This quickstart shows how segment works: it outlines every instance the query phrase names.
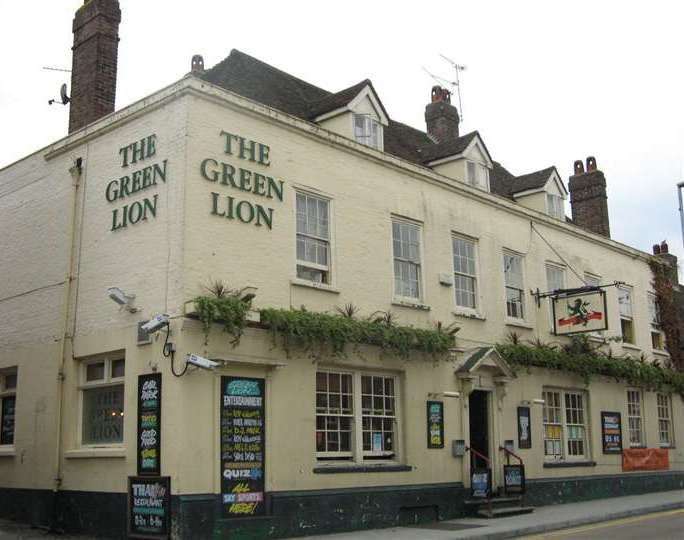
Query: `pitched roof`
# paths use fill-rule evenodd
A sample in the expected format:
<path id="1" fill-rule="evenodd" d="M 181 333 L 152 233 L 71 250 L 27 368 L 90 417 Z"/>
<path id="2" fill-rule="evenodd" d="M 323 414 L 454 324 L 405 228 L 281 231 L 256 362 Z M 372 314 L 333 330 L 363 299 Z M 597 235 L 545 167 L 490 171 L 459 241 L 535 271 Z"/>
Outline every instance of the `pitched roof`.
<path id="1" fill-rule="evenodd" d="M 378 96 L 370 80 L 366 79 L 344 90 L 329 95 L 317 101 L 310 104 L 310 112 L 309 116 L 312 121 L 317 117 L 324 114 L 346 106 L 366 87 L 370 87 L 378 102 L 383 114 L 389 119 L 389 116 Z"/>
<path id="2" fill-rule="evenodd" d="M 543 188 L 553 173 L 556 170 L 555 165 L 547 168 L 537 171 L 516 177 L 513 186 L 514 190 L 510 194 L 514 194 L 529 190 Z"/>
<path id="3" fill-rule="evenodd" d="M 559 176 L 555 166 L 548 167 L 544 169 L 523 175 L 516 176 L 511 173 L 498 162 L 493 162 L 493 169 L 490 173 L 490 188 L 492 192 L 512 199 L 517 194 L 529 190 L 542 189 L 554 172 Z M 561 178 L 561 183 L 565 190 L 565 186 Z"/>
<path id="4" fill-rule="evenodd" d="M 463 153 L 474 138 L 479 137 L 479 133 L 476 131 L 460 136 L 454 140 L 428 145 L 421 150 L 421 153 L 424 163 L 426 163 L 446 157 Z"/>

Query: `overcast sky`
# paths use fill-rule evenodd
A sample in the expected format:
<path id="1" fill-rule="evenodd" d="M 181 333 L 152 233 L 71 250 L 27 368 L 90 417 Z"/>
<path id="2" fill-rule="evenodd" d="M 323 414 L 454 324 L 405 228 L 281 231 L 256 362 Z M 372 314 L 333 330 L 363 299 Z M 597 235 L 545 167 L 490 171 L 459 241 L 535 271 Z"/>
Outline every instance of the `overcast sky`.
<path id="1" fill-rule="evenodd" d="M 682 24 L 684 9 L 675 2 L 536 2 L 519 0 L 499 2 L 393 2 L 216 1 L 120 0 L 122 19 L 120 30 L 117 108 L 121 108 L 177 80 L 189 71 L 192 54 L 203 54 L 206 68 L 214 65 L 236 48 L 325 89 L 336 91 L 370 77 L 391 117 L 424 130 L 424 112 L 433 82 L 422 68 L 452 80 L 453 72 L 440 53 L 468 66 L 461 79 L 464 117 L 462 133 L 478 129 L 494 158 L 516 175 L 556 165 L 566 182 L 574 160 L 593 155 L 607 176 L 612 238 L 650 252 L 652 243 L 667 239 L 673 252 L 683 256 L 675 183 L 684 179 L 684 74 Z M 60 84 L 69 81 L 69 73 L 42 70 L 43 66 L 71 68 L 72 17 L 82 0 L 22 2 L 0 0 L 0 47 L 3 70 L 0 79 L 0 168 L 66 135 L 69 107 L 47 104 L 48 99 L 58 97 Z"/>

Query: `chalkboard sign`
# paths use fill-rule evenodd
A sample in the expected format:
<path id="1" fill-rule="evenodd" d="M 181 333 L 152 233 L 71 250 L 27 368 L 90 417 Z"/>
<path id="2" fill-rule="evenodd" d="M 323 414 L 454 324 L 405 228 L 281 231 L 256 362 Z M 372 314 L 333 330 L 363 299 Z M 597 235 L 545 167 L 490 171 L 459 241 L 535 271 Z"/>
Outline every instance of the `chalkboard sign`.
<path id="1" fill-rule="evenodd" d="M 171 510 L 170 503 L 170 477 L 129 477 L 128 486 L 128 536 L 134 538 L 167 539 L 170 535 L 170 514 Z"/>
<path id="2" fill-rule="evenodd" d="M 518 448 L 523 449 L 531 449 L 531 430 L 530 411 L 530 407 L 521 407 L 523 406 L 517 408 L 518 429 Z"/>
<path id="3" fill-rule="evenodd" d="M 504 487 L 506 494 L 521 493 L 525 493 L 525 473 L 523 465 L 504 465 Z"/>
<path id="4" fill-rule="evenodd" d="M 427 401 L 427 446 L 429 449 L 444 448 L 444 407 L 443 402 L 437 401 Z"/>
<path id="5" fill-rule="evenodd" d="M 622 452 L 621 414 L 618 412 L 608 412 L 602 411 L 601 414 L 602 441 L 604 454 L 621 454 Z"/>
<path id="6" fill-rule="evenodd" d="M 257 516 L 265 514 L 265 484 L 264 480 L 265 466 L 265 379 L 234 377 L 221 377 L 221 416 L 220 420 L 221 446 L 221 487 L 223 515 L 229 518 Z"/>
<path id="7" fill-rule="evenodd" d="M 161 413 L 162 377 L 160 373 L 142 375 L 138 376 L 138 424 L 137 447 L 137 469 L 138 475 L 150 475 L 157 476 L 161 474 L 160 458 L 161 450 Z"/>
<path id="8" fill-rule="evenodd" d="M 0 431 L 0 444 L 6 445 L 10 445 L 14 444 L 15 407 L 16 403 L 16 399 L 15 396 L 8 396 L 0 400 L 1 404 L 0 416 L 1 420 Z"/>
<path id="9" fill-rule="evenodd" d="M 489 498 L 491 494 L 491 469 L 473 469 L 471 473 L 471 496 L 474 498 Z"/>

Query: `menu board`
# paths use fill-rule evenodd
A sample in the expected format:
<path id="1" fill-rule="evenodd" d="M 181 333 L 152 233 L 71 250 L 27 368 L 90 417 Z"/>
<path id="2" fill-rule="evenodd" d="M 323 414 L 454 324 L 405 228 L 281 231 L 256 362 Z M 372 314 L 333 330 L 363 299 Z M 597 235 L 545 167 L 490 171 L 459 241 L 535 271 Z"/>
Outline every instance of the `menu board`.
<path id="1" fill-rule="evenodd" d="M 159 475 L 161 471 L 160 463 L 161 445 L 161 401 L 162 377 L 161 373 L 140 375 L 138 379 L 138 424 L 137 447 L 137 469 L 138 475 Z"/>
<path id="2" fill-rule="evenodd" d="M 530 411 L 530 407 L 521 407 L 523 406 L 517 408 L 518 427 L 518 447 L 521 449 L 531 449 L 531 430 Z"/>
<path id="3" fill-rule="evenodd" d="M 221 377 L 221 415 L 220 419 L 221 447 L 221 487 L 223 515 L 229 518 L 265 515 L 264 479 L 265 467 L 265 380 L 257 378 L 231 377 Z"/>
<path id="4" fill-rule="evenodd" d="M 170 514 L 171 510 L 170 503 L 170 477 L 129 477 L 128 488 L 128 536 L 135 538 L 145 538 L 164 539 L 170 537 Z"/>
<path id="5" fill-rule="evenodd" d="M 16 400 L 15 396 L 9 396 L 1 399 L 1 405 L 0 416 L 1 420 L 0 433 L 0 444 L 6 445 L 10 445 L 14 444 L 15 404 L 16 406 Z"/>
<path id="6" fill-rule="evenodd" d="M 621 418 L 621 414 L 618 412 L 608 412 L 602 411 L 601 414 L 602 441 L 604 454 L 622 454 Z"/>
<path id="7" fill-rule="evenodd" d="M 491 469 L 473 469 L 471 472 L 471 496 L 474 498 L 489 498 L 491 493 Z"/>
<path id="8" fill-rule="evenodd" d="M 437 401 L 427 401 L 427 446 L 429 449 L 444 448 L 444 407 L 443 402 Z"/>
<path id="9" fill-rule="evenodd" d="M 525 473 L 523 465 L 504 465 L 504 489 L 507 494 L 518 493 L 525 493 Z"/>

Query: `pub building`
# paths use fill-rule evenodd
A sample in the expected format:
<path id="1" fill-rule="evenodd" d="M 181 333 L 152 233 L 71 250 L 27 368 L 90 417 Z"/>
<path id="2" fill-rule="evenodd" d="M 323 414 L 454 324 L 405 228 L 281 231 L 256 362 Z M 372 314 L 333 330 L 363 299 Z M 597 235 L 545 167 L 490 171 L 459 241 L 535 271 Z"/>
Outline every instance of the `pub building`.
<path id="1" fill-rule="evenodd" d="M 459 115 L 448 91 L 436 86 L 426 96 L 425 131 L 394 121 L 369 79 L 339 91 L 326 91 L 237 50 L 209 70 L 196 55 L 187 76 L 125 108 L 114 110 L 120 13 L 117 0 L 89 0 L 75 13 L 69 135 L 0 170 L 1 275 L 0 292 L 0 516 L 51 528 L 109 536 L 271 538 L 398 525 L 488 511 L 476 501 L 491 499 L 495 510 L 525 512 L 537 505 L 681 488 L 684 478 L 684 402 L 671 371 L 665 383 L 593 373 L 584 377 L 568 363 L 551 370 L 519 359 L 557 354 L 571 344 L 604 352 L 605 364 L 629 357 L 665 366 L 678 360 L 652 268 L 669 268 L 666 285 L 677 290 L 676 261 L 663 243 L 652 255 L 610 239 L 605 176 L 593 156 L 575 163 L 568 182 L 553 165 L 518 176 L 496 161 L 479 132 L 460 133 Z M 502 494 L 524 492 L 508 510 L 498 504 Z M 563 212 L 569 198 L 572 220 Z"/>

